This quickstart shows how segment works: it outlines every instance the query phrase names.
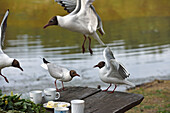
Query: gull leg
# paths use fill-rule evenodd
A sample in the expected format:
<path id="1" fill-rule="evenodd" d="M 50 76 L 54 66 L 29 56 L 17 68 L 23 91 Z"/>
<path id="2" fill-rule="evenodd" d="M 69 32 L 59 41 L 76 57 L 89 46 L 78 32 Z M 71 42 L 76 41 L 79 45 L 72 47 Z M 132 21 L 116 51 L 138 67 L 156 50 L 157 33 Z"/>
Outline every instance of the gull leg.
<path id="1" fill-rule="evenodd" d="M 85 52 L 85 48 L 84 45 L 86 41 L 86 37 L 87 38 L 84 34 L 84 40 L 82 46 L 82 52 L 84 53 Z"/>
<path id="2" fill-rule="evenodd" d="M 107 91 L 112 85 L 111 83 L 108 88 L 102 91 Z"/>
<path id="3" fill-rule="evenodd" d="M 9 83 L 8 79 L 3 75 L 0 73 L 1 76 L 4 77 L 5 81 L 8 83 Z"/>
<path id="4" fill-rule="evenodd" d="M 61 81 L 62 83 L 62 89 L 63 91 L 66 90 L 64 86 L 63 81 Z"/>
<path id="5" fill-rule="evenodd" d="M 114 93 L 114 92 L 117 87 L 117 85 L 115 85 L 115 87 L 113 91 L 111 92 L 108 93 Z"/>
<path id="6" fill-rule="evenodd" d="M 55 82 L 56 91 L 59 92 L 60 91 L 57 87 L 56 81 L 57 81 L 56 79 L 55 81 L 54 84 Z"/>
<path id="7" fill-rule="evenodd" d="M 91 39 L 92 38 L 88 37 L 89 41 L 89 49 L 91 56 L 93 53 L 93 52 L 91 48 Z"/>

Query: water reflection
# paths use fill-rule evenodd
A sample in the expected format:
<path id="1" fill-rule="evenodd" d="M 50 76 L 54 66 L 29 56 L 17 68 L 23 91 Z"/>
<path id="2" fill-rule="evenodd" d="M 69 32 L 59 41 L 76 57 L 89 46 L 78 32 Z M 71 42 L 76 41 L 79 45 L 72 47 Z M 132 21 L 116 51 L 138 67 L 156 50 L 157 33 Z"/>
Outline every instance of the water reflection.
<path id="1" fill-rule="evenodd" d="M 107 84 L 101 82 L 98 76 L 98 70 L 91 67 L 103 59 L 102 52 L 104 47 L 100 46 L 96 40 L 92 39 L 92 47 L 94 54 L 92 57 L 87 50 L 85 54 L 81 54 L 81 47 L 83 40 L 83 36 L 80 34 L 71 32 L 62 28 L 58 27 L 52 27 L 44 30 L 42 27 L 48 20 L 52 16 L 57 12 L 59 13 L 66 14 L 62 12 L 62 8 L 55 7 L 53 2 L 47 0 L 41 3 L 39 0 L 34 0 L 34 2 L 31 0 L 26 4 L 18 6 L 17 4 L 21 2 L 20 0 L 16 0 L 16 4 L 13 5 L 13 8 L 10 4 L 11 0 L 7 1 L 5 0 L 1 0 L 0 4 L 6 4 L 11 10 L 9 17 L 4 50 L 9 56 L 14 57 L 20 60 L 21 64 L 24 69 L 24 72 L 20 72 L 19 70 L 12 68 L 8 69 L 4 69 L 3 72 L 8 78 L 10 82 L 9 84 L 5 83 L 1 77 L 0 82 L 2 83 L 0 87 L 4 92 L 8 92 L 15 89 L 15 92 L 25 92 L 19 89 L 24 88 L 27 92 L 34 89 L 40 89 L 41 84 L 41 88 L 54 87 L 53 83 L 54 79 L 43 69 L 40 66 L 42 62 L 41 57 L 45 57 L 50 61 L 55 62 L 56 64 L 64 66 L 73 69 L 78 70 L 78 72 L 81 76 L 81 78 L 76 78 L 72 81 L 65 85 L 98 87 L 96 86 L 101 84 L 103 88 L 107 87 Z M 134 16 L 130 18 L 124 18 L 112 20 L 110 19 L 114 15 L 109 15 L 111 16 L 107 18 L 103 17 L 104 28 L 106 33 L 103 37 L 102 40 L 111 47 L 116 58 L 124 64 L 127 68 L 131 74 L 129 80 L 137 84 L 151 80 L 157 78 L 166 79 L 170 79 L 170 70 L 169 72 L 170 62 L 169 58 L 170 56 L 170 33 L 169 35 L 170 27 L 169 16 L 152 16 L 138 17 Z M 4 14 L 6 8 L 1 7 L 0 14 L 2 19 L 3 12 Z M 118 90 L 122 90 L 126 87 L 119 87 Z M 103 11 L 108 10 L 107 6 Z M 29 6 L 33 6 L 31 10 Z M 49 13 L 45 13 L 48 9 Z M 57 11 L 52 11 L 57 8 Z"/>

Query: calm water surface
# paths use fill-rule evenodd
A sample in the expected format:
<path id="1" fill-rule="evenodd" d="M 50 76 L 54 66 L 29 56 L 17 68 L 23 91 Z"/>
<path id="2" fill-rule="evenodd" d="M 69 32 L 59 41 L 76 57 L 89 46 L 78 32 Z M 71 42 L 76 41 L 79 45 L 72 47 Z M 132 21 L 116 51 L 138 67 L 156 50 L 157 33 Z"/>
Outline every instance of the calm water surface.
<path id="1" fill-rule="evenodd" d="M 50 27 L 46 29 L 42 28 L 46 23 L 51 16 L 57 14 L 57 11 L 53 11 L 51 15 L 41 10 L 39 10 L 34 7 L 30 10 L 33 12 L 27 12 L 28 9 L 21 11 L 17 6 L 13 7 L 8 4 L 5 5 L 11 7 L 11 12 L 9 16 L 8 22 L 8 26 L 6 34 L 5 44 L 4 51 L 11 57 L 13 57 L 19 60 L 25 72 L 22 72 L 18 69 L 12 67 L 3 69 L 2 73 L 7 77 L 10 83 L 6 83 L 2 77 L 0 79 L 1 86 L 0 87 L 4 92 L 8 93 L 12 90 L 18 93 L 28 92 L 34 89 L 42 89 L 48 87 L 54 87 L 54 79 L 49 75 L 47 71 L 41 68 L 42 60 L 40 57 L 44 57 L 48 60 L 55 63 L 69 68 L 77 70 L 81 77 L 76 77 L 70 82 L 64 84 L 67 86 L 82 86 L 97 87 L 97 85 L 101 85 L 103 89 L 109 85 L 102 82 L 101 81 L 98 76 L 98 69 L 94 69 L 93 66 L 103 59 L 102 52 L 104 47 L 100 46 L 96 40 L 92 39 L 92 48 L 95 54 L 91 56 L 87 50 L 85 54 L 81 54 L 81 47 L 83 40 L 83 35 L 76 33 L 74 33 L 59 27 Z M 132 75 L 128 78 L 132 83 L 138 84 L 150 81 L 156 79 L 170 79 L 170 32 L 170 16 L 136 16 L 136 17 L 117 19 L 110 20 L 103 17 L 103 21 L 104 29 L 106 33 L 102 39 L 104 42 L 110 46 L 117 60 L 123 63 L 128 70 Z M 0 10 L 0 16 L 1 20 L 6 9 L 5 7 Z M 49 4 L 48 7 L 54 7 L 54 4 L 48 1 L 45 5 Z M 116 89 L 119 90 L 125 90 L 126 86 L 121 86 Z M 30 4 L 40 4 L 38 0 L 36 3 L 31 2 Z M 34 14 L 34 10 L 38 10 L 38 14 Z M 4 3 L 8 3 L 2 0 L 1 2 Z M 60 82 L 58 82 L 58 83 L 61 88 Z M 43 5 L 41 2 L 41 8 Z M 88 42 L 86 46 L 88 48 Z"/>

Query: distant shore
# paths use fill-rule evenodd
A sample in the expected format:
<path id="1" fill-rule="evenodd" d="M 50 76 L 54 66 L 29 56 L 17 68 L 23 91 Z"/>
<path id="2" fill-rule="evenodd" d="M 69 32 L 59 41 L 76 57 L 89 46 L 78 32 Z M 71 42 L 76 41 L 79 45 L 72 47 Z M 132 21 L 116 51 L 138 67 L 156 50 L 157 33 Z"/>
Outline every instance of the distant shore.
<path id="1" fill-rule="evenodd" d="M 128 89 L 128 92 L 133 93 L 142 94 L 144 97 L 144 99 L 141 104 L 133 108 L 126 113 L 142 113 L 140 112 L 149 113 L 166 113 L 170 112 L 170 84 L 170 80 L 154 80 L 154 81 L 142 84 L 137 86 L 136 88 L 132 89 Z"/>

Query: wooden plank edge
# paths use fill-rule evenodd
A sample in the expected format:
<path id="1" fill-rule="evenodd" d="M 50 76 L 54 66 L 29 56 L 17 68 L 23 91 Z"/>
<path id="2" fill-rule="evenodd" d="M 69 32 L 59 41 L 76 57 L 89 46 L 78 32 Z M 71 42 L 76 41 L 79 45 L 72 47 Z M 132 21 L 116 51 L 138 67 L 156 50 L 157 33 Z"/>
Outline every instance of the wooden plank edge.
<path id="1" fill-rule="evenodd" d="M 129 103 L 129 105 L 121 107 L 121 108 L 113 112 L 114 113 L 123 113 L 134 107 L 138 105 L 142 102 L 144 98 L 143 95 L 137 94 L 141 96 L 141 98 L 137 101 Z"/>

